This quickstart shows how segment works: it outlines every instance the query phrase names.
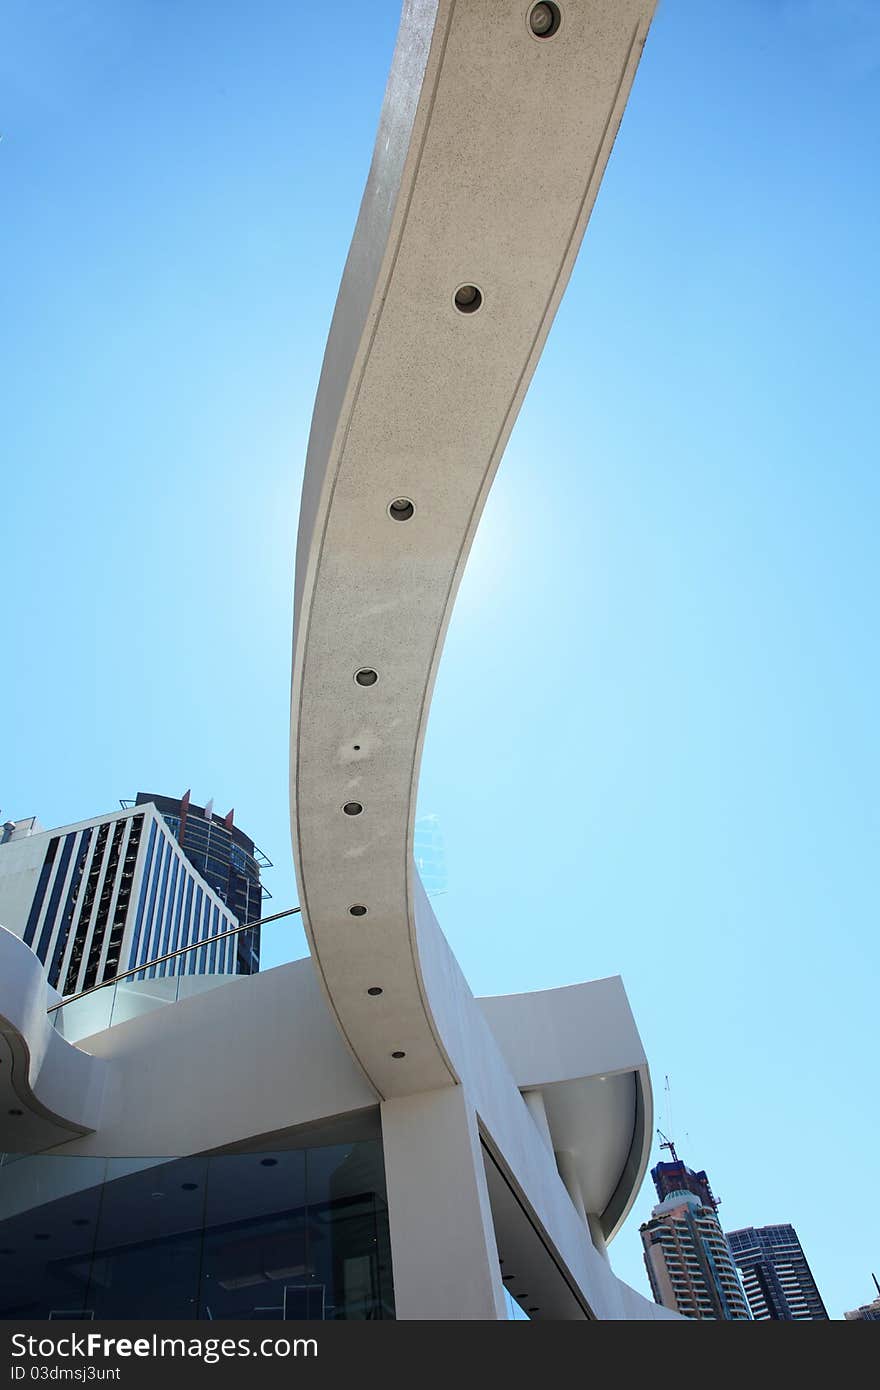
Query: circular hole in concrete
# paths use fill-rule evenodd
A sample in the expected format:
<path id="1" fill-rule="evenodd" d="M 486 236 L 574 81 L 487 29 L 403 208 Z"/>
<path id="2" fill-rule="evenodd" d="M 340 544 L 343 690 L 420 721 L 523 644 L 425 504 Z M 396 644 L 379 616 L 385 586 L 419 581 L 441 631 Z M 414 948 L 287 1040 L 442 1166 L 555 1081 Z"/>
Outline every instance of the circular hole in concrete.
<path id="1" fill-rule="evenodd" d="M 400 522 L 408 521 L 414 514 L 415 508 L 413 502 L 409 499 L 405 497 L 397 497 L 388 505 L 388 513 L 392 520 Z"/>
<path id="2" fill-rule="evenodd" d="M 482 293 L 476 285 L 470 284 L 465 284 L 458 287 L 454 295 L 454 306 L 461 314 L 473 314 L 479 310 L 483 301 Z"/>
<path id="3" fill-rule="evenodd" d="M 360 815 L 363 811 L 363 805 L 355 801 L 345 803 L 342 809 L 345 814 L 352 817 Z"/>
<path id="4" fill-rule="evenodd" d="M 366 915 L 368 910 L 367 907 L 361 904 L 354 904 L 349 909 L 349 913 L 354 917 L 361 917 Z"/>
<path id="5" fill-rule="evenodd" d="M 391 1057 L 395 1059 L 401 1059 L 405 1058 L 406 1054 L 403 1050 L 398 1050 L 391 1053 Z"/>
<path id="6" fill-rule="evenodd" d="M 371 996 L 378 996 L 383 993 L 383 989 L 377 986 L 373 986 L 368 988 L 367 993 Z"/>
<path id="7" fill-rule="evenodd" d="M 378 678 L 377 672 L 371 668 L 360 668 L 355 674 L 354 678 L 356 683 L 363 687 L 369 687 L 373 685 L 377 682 Z"/>
<path id="8" fill-rule="evenodd" d="M 542 2 L 534 5 L 529 13 L 529 27 L 531 32 L 536 38 L 545 39 L 553 36 L 558 32 L 561 22 L 561 15 L 558 5 L 549 0 L 542 0 Z"/>

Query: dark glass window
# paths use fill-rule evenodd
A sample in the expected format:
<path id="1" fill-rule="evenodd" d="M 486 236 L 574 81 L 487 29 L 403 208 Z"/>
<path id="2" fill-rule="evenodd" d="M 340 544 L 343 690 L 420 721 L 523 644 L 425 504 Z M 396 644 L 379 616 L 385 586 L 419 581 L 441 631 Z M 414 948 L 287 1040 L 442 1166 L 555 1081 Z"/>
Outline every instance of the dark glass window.
<path id="1" fill-rule="evenodd" d="M 164 955 L 172 948 L 173 936 L 172 938 L 174 911 L 176 899 L 178 873 L 181 865 L 175 854 L 172 867 L 168 896 L 168 909 L 161 944 L 157 943 L 156 955 Z M 160 966 L 153 973 L 164 974 L 164 966 Z"/>
<path id="2" fill-rule="evenodd" d="M 192 931 L 190 945 L 201 939 L 203 932 L 201 917 L 202 913 L 203 890 L 197 887 Z M 187 973 L 194 974 L 198 972 L 198 958 L 201 953 L 193 949 L 186 958 L 187 964 Z"/>
<path id="3" fill-rule="evenodd" d="M 144 929 L 136 961 L 133 956 L 131 964 L 141 963 L 150 958 L 150 949 L 155 903 L 161 876 L 163 860 L 167 858 L 171 851 L 170 845 L 160 833 L 157 842 L 157 852 L 154 860 L 148 905 L 144 920 Z M 135 978 L 142 979 L 146 977 L 144 972 L 139 972 Z"/>
<path id="4" fill-rule="evenodd" d="M 112 839 L 106 858 L 106 868 L 95 914 L 94 927 L 90 944 L 83 984 L 86 989 L 95 984 L 105 939 L 108 933 L 108 922 L 115 889 L 122 843 L 127 823 L 123 819 L 114 823 Z M 106 956 L 106 967 L 111 975 L 116 973 L 116 963 L 110 950 L 109 941 Z"/>
<path id="5" fill-rule="evenodd" d="M 45 896 L 46 890 L 53 866 L 60 837 L 54 837 L 49 842 L 25 930 L 24 943 L 31 947 Z"/>
<path id="6" fill-rule="evenodd" d="M 152 1318 L 196 1318 L 202 1236 L 202 1204 L 197 1195 L 204 1192 L 207 1159 L 190 1159 L 158 1164 L 129 1159 L 108 1160 L 102 1196 L 87 1302 L 96 1319 Z"/>
<path id="7" fill-rule="evenodd" d="M 143 923 L 144 908 L 147 892 L 150 886 L 150 874 L 156 838 L 156 825 L 154 821 L 151 825 L 147 852 L 137 912 L 134 936 L 130 954 L 129 967 L 137 962 Z"/>
<path id="8" fill-rule="evenodd" d="M 0 1244 L 0 1320 L 58 1317 L 108 1319 L 385 1319 L 394 1317 L 384 1166 L 379 1138 L 328 1146 L 169 1160 L 84 1158 L 58 1155 L 19 1156 L 0 1170 Z"/>
<path id="9" fill-rule="evenodd" d="M 148 959 L 160 953 L 160 944 L 170 868 L 172 861 L 176 862 L 171 843 L 166 841 L 161 885 L 154 926 L 150 942 Z M 157 967 L 151 966 L 145 973 L 147 978 L 155 977 Z"/>
<path id="10" fill-rule="evenodd" d="M 46 915 L 35 952 L 44 963 L 47 961 L 49 946 L 56 921 L 59 903 L 74 843 L 77 837 L 77 832 L 72 832 L 64 837 L 64 844 L 58 864 L 48 905 Z"/>
<path id="11" fill-rule="evenodd" d="M 63 993 L 70 994 L 77 990 L 80 970 L 96 897 L 110 824 L 106 822 L 98 828 L 94 851 L 84 893 L 83 903 L 78 922 L 70 957 Z"/>
<path id="12" fill-rule="evenodd" d="M 51 961 L 47 974 L 50 985 L 58 989 L 63 955 L 66 949 L 80 891 L 86 857 L 91 841 L 93 832 L 88 828 L 82 835 L 63 912 L 60 919 Z"/>

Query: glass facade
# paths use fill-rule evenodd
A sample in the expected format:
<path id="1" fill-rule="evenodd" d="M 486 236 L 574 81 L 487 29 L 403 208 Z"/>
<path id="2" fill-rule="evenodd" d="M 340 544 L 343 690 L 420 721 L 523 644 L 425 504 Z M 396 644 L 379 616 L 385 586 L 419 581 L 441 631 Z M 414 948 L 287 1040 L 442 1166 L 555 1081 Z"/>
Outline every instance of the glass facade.
<path id="1" fill-rule="evenodd" d="M 103 1158 L 54 1154 L 4 1157 L 0 1167 L 0 1320 L 77 1319 L 392 1319 L 394 1310 L 382 1141 L 372 1138 L 342 1144 L 172 1159 Z"/>

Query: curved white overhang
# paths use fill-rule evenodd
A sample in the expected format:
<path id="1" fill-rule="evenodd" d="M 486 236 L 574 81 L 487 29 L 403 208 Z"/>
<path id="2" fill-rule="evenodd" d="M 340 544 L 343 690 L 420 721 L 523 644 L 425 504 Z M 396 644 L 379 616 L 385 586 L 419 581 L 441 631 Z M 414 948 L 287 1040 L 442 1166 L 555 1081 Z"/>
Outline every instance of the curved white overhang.
<path id="1" fill-rule="evenodd" d="M 403 1095 L 459 1080 L 422 975 L 415 924 L 412 840 L 419 764 L 432 688 L 450 611 L 484 502 L 574 262 L 624 108 L 655 0 L 589 0 L 561 5 L 562 25 L 550 39 L 535 38 L 522 0 L 415 0 L 405 6 L 370 173 L 332 324 L 315 408 L 305 473 L 297 555 L 292 710 L 292 827 L 304 925 L 330 1003 L 348 1044 L 381 1097 Z M 476 286 L 483 298 L 477 312 L 460 312 L 454 295 L 464 285 Z M 400 498 L 414 504 L 410 519 L 393 520 L 388 505 Z M 355 682 L 362 667 L 378 674 L 372 685 Z"/>
<path id="2" fill-rule="evenodd" d="M 544 991 L 482 998 L 478 1002 L 520 1091 L 540 1091 L 554 1151 L 572 1156 L 586 1210 L 598 1217 L 607 1240 L 612 1238 L 629 1212 L 648 1168 L 653 1120 L 653 1101 L 647 1060 L 620 977 L 612 977 Z"/>
<path id="3" fill-rule="evenodd" d="M 46 1009 L 58 998 L 49 987 L 41 961 L 21 939 L 0 926 L 0 1151 L 12 1153 L 37 1152 L 93 1131 L 98 1126 L 105 1079 L 105 1064 L 68 1043 L 55 1029 Z"/>

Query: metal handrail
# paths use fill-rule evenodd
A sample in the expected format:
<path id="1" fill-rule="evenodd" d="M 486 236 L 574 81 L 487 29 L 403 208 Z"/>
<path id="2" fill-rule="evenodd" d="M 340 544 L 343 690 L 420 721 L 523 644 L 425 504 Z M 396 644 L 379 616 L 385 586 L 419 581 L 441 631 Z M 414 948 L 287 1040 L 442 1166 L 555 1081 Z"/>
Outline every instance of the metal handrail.
<path id="1" fill-rule="evenodd" d="M 77 993 L 64 998 L 56 1004 L 49 1006 L 46 1013 L 52 1013 L 82 998 L 165 961 L 184 955 L 189 952 L 285 917 L 301 912 L 301 908 L 297 906 L 244 925 L 203 939 L 186 946 L 144 962 Z"/>

